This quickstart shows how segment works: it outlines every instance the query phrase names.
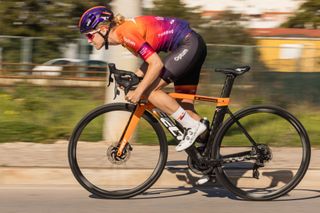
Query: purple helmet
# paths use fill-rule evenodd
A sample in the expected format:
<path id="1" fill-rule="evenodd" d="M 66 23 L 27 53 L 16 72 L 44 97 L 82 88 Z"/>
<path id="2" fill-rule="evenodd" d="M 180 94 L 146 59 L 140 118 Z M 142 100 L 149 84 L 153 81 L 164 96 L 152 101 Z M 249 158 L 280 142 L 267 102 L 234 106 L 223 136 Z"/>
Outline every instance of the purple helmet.
<path id="1" fill-rule="evenodd" d="M 80 19 L 78 26 L 80 29 L 80 33 L 85 33 L 94 30 L 97 25 L 102 22 L 108 21 L 112 21 L 113 17 L 113 12 L 109 9 L 108 9 L 104 6 L 95 6 L 97 7 L 93 7 L 84 12 Z"/>

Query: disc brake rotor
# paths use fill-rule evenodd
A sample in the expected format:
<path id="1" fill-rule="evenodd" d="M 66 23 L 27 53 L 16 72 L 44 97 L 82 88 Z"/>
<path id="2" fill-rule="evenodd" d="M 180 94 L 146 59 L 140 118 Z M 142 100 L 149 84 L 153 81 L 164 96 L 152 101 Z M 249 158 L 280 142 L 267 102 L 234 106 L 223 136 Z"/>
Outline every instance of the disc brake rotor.
<path id="1" fill-rule="evenodd" d="M 120 165 L 126 162 L 130 157 L 132 148 L 131 147 L 129 144 L 127 144 L 123 151 L 121 156 L 117 156 L 118 148 L 118 147 L 113 145 L 109 146 L 109 147 L 106 154 L 107 154 L 108 160 L 113 164 Z"/>

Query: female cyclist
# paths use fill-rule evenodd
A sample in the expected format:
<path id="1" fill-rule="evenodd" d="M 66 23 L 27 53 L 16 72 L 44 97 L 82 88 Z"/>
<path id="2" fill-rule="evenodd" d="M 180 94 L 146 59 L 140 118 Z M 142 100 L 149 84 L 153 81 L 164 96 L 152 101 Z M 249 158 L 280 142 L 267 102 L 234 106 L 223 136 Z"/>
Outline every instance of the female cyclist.
<path id="1" fill-rule="evenodd" d="M 207 127 L 199 120 L 201 119 L 194 109 L 193 101 L 189 100 L 182 100 L 180 104 L 161 89 L 173 81 L 176 92 L 195 94 L 199 80 L 200 71 L 206 56 L 206 45 L 201 36 L 192 30 L 187 22 L 181 19 L 155 16 L 141 16 L 130 19 L 126 19 L 120 15 L 114 16 L 112 11 L 103 6 L 98 6 L 89 9 L 82 14 L 79 23 L 80 33 L 86 35 L 89 43 L 99 50 L 104 46 L 107 50 L 109 45 L 121 45 L 129 50 L 134 54 L 142 58 L 144 62 L 141 66 L 135 73 L 139 76 L 144 77 L 135 90 L 129 91 L 126 96 L 126 100 L 132 103 L 137 103 L 143 94 L 152 104 L 161 110 L 170 115 L 182 125 L 185 129 L 184 136 L 176 148 L 177 151 L 181 151 L 191 146 L 199 135 L 203 133 Z M 170 52 L 162 62 L 158 54 L 161 51 Z"/>

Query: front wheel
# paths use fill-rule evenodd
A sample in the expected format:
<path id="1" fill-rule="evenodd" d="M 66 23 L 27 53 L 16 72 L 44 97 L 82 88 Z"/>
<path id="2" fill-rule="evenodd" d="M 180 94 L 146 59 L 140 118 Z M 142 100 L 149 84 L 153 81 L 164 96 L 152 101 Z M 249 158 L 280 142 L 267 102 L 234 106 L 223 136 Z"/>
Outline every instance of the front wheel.
<path id="1" fill-rule="evenodd" d="M 167 158 L 168 150 L 166 136 L 159 122 L 147 111 L 145 111 L 133 133 L 121 156 L 117 156 L 118 143 L 122 134 L 127 127 L 128 122 L 135 109 L 135 105 L 120 103 L 115 103 L 102 106 L 95 109 L 86 115 L 78 124 L 74 130 L 70 139 L 68 150 L 69 163 L 74 176 L 81 185 L 90 192 L 97 196 L 105 198 L 128 198 L 139 194 L 143 192 L 153 185 L 160 176 L 165 166 Z"/>
<path id="2" fill-rule="evenodd" d="M 311 151 L 309 139 L 305 129 L 299 121 L 292 115 L 283 109 L 275 106 L 254 106 L 242 110 L 236 113 L 228 119 L 220 129 L 217 134 L 213 151 L 214 158 L 220 161 L 222 165 L 215 169 L 218 180 L 227 188 L 234 193 L 242 198 L 252 200 L 269 200 L 277 198 L 286 194 L 296 187 L 302 179 L 307 171 L 310 159 Z"/>

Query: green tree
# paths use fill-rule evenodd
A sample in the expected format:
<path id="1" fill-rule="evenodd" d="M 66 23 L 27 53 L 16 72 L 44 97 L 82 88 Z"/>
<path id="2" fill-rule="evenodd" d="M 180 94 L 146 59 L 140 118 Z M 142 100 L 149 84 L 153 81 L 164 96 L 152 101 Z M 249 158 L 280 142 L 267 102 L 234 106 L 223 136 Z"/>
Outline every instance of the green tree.
<path id="1" fill-rule="evenodd" d="M 214 20 L 213 20 L 211 24 L 206 26 L 204 35 L 203 35 L 207 42 L 211 43 L 220 44 L 232 44 L 251 45 L 255 45 L 256 43 L 255 41 L 248 32 L 239 22 L 240 19 L 241 21 L 241 14 L 236 14 L 231 11 L 226 11 L 217 16 L 218 17 Z"/>
<path id="2" fill-rule="evenodd" d="M 1 33 L 3 35 L 26 36 L 31 36 L 42 37 L 40 36 L 67 39 L 71 39 L 79 37 L 77 26 L 79 18 L 83 11 L 91 6 L 100 5 L 106 5 L 105 1 L 91 1 L 61 0 L 56 1 L 50 0 L 27 0 L 23 1 L 17 0 L 12 0 L 10 1 L 5 1 L 0 4 L 0 13 L 1 17 L 0 21 Z"/>
<path id="3" fill-rule="evenodd" d="M 294 16 L 290 18 L 289 19 L 288 21 L 281 25 L 282 27 L 295 28 L 300 28 L 319 29 L 320 27 L 320 1 L 318 0 L 308 0 L 300 6 L 300 7 Z"/>
<path id="4" fill-rule="evenodd" d="M 85 0 L 81 1 L 73 0 L 60 0 L 56 1 L 52 0 L 12 0 L 8 1 L 0 1 L 0 23 L 1 35 L 31 37 L 44 38 L 33 40 L 34 47 L 38 50 L 34 53 L 33 62 L 41 62 L 50 58 L 59 56 L 62 51 L 60 47 L 68 43 L 73 39 L 79 38 L 79 32 L 77 26 L 81 14 L 87 9 L 93 6 L 100 5 L 108 6 L 110 2 L 99 0 L 91 1 Z M 4 50 L 4 55 L 3 57 L 5 61 L 17 61 L 20 55 L 20 48 L 21 44 L 19 39 L 0 39 L 0 45 Z"/>
<path id="5" fill-rule="evenodd" d="M 183 19 L 188 21 L 192 27 L 197 28 L 198 28 L 203 24 L 206 22 L 202 19 L 201 14 L 201 7 L 197 6 L 198 7 L 189 7 L 184 3 L 180 0 L 154 0 L 153 3 L 154 7 L 146 9 L 144 11 L 146 15 L 154 15 L 168 17 L 175 17 Z"/>
<path id="6" fill-rule="evenodd" d="M 256 43 L 255 39 L 251 37 L 251 36 L 248 32 L 239 22 L 242 18 L 242 14 L 236 14 L 230 11 L 226 11 L 221 14 L 214 20 L 203 29 L 203 37 L 207 43 L 213 45 L 208 50 L 207 64 L 214 66 L 233 66 L 246 63 L 252 66 L 260 66 L 262 65 L 259 59 L 259 53 L 254 47 Z"/>
<path id="7" fill-rule="evenodd" d="M 246 63 L 264 70 L 265 68 L 259 59 L 259 53 L 254 47 L 256 42 L 247 31 L 239 22 L 242 18 L 241 14 L 235 14 L 230 11 L 226 11 L 217 17 L 215 20 L 211 19 L 206 19 L 202 17 L 202 7 L 189 7 L 180 0 L 154 0 L 153 3 L 154 4 L 153 8 L 147 9 L 144 12 L 149 15 L 156 15 L 182 18 L 190 22 L 191 27 L 195 28 L 203 37 L 207 44 L 213 45 L 215 46 L 209 46 L 206 62 L 206 66 L 210 67 L 227 66 L 231 66 Z M 234 45 L 249 45 L 242 47 Z"/>

